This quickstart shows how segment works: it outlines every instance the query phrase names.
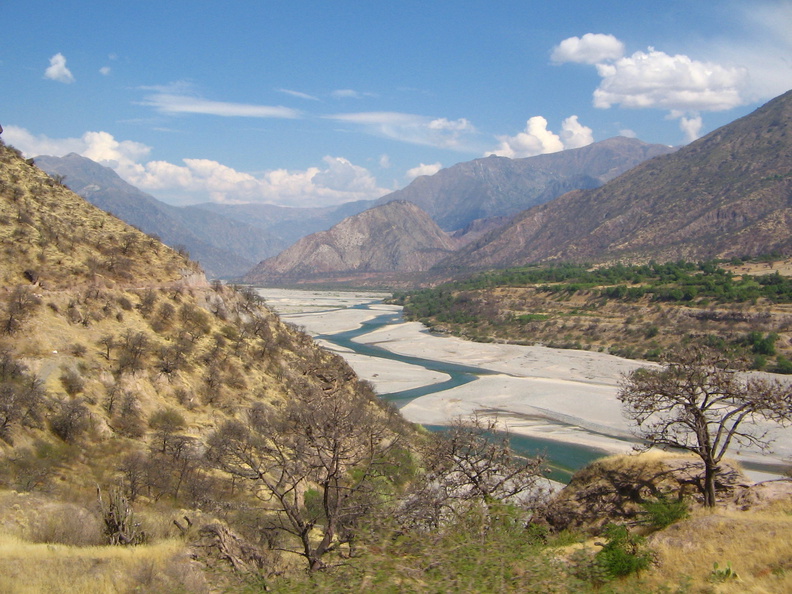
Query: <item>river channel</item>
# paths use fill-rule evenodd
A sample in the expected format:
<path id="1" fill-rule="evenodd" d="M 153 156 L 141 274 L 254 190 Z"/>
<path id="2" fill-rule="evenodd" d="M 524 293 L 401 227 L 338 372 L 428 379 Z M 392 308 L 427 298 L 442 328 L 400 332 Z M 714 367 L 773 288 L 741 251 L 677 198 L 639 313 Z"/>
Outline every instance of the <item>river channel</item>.
<path id="1" fill-rule="evenodd" d="M 512 448 L 525 455 L 545 454 L 551 468 L 551 479 L 567 483 L 573 472 L 603 455 L 630 452 L 636 443 L 622 415 L 616 395 L 622 374 L 642 364 L 601 353 L 498 344 L 482 344 L 434 334 L 418 323 L 403 321 L 400 307 L 382 303 L 390 295 L 362 292 L 312 291 L 260 288 L 259 292 L 269 306 L 285 321 L 301 328 L 325 347 L 343 356 L 362 379 L 371 381 L 381 398 L 394 403 L 409 421 L 419 423 L 431 430 L 441 430 L 454 419 L 474 414 L 494 418 L 510 433 Z"/>
<path id="2" fill-rule="evenodd" d="M 299 326 L 325 347 L 345 357 L 361 378 L 371 381 L 382 398 L 394 403 L 410 421 L 421 423 L 430 430 L 441 430 L 454 416 L 411 414 L 408 405 L 431 396 L 448 395 L 465 386 L 504 376 L 504 371 L 492 368 L 489 364 L 466 364 L 444 357 L 441 349 L 429 349 L 431 356 L 402 353 L 398 343 L 403 347 L 416 337 L 389 338 L 388 330 L 403 330 L 406 324 L 401 316 L 401 308 L 382 304 L 383 294 L 301 291 L 278 289 L 257 289 L 267 303 L 285 321 Z M 592 461 L 615 450 L 611 447 L 566 442 L 558 438 L 550 439 L 536 435 L 559 423 L 545 418 L 532 436 L 519 429 L 522 414 L 508 406 L 476 406 L 472 412 L 497 415 L 509 428 L 512 447 L 523 455 L 545 454 L 551 467 L 551 479 L 566 483 L 573 472 Z M 448 338 L 434 336 L 420 328 L 421 337 L 444 341 Z M 615 439 L 600 431 L 602 440 Z M 616 438 L 625 447 L 624 435 Z"/>

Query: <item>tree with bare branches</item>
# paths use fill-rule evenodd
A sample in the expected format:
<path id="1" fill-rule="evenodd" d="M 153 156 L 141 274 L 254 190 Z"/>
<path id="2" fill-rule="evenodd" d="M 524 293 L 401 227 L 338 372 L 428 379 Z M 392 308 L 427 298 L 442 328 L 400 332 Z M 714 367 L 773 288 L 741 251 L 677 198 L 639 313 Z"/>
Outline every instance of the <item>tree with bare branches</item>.
<path id="1" fill-rule="evenodd" d="M 298 539 L 298 551 L 285 547 L 275 547 L 303 555 L 311 571 L 326 566 L 322 556 L 353 540 L 357 521 L 377 505 L 382 489 L 388 489 L 388 454 L 399 446 L 399 436 L 390 428 L 385 418 L 386 413 L 372 401 L 368 401 L 337 388 L 322 390 L 305 384 L 298 387 L 288 402 L 280 406 L 259 404 L 249 410 L 244 420 L 228 421 L 209 438 L 207 456 L 214 464 L 232 475 L 254 481 L 256 494 L 272 514 L 274 529 Z"/>
<path id="2" fill-rule="evenodd" d="M 716 481 L 724 455 L 734 443 L 769 450 L 772 439 L 765 422 L 770 421 L 783 426 L 792 423 L 792 386 L 759 374 L 742 371 L 738 361 L 717 350 L 699 346 L 688 346 L 671 353 L 662 368 L 640 368 L 624 376 L 618 396 L 627 417 L 638 425 L 638 434 L 651 446 L 679 448 L 692 452 L 701 458 L 704 466 L 704 478 L 701 488 L 706 506 L 715 506 Z"/>
<path id="3" fill-rule="evenodd" d="M 502 503 L 528 508 L 540 501 L 545 494 L 547 483 L 543 480 L 547 467 L 543 456 L 527 457 L 515 454 L 510 445 L 510 434 L 501 428 L 496 420 L 474 417 L 454 419 L 447 431 L 435 435 L 428 445 L 424 458 L 426 473 L 422 480 L 415 483 L 411 494 L 407 497 L 399 512 L 401 522 L 406 525 L 434 529 L 475 507 L 488 516 L 495 510 L 502 509 Z"/>

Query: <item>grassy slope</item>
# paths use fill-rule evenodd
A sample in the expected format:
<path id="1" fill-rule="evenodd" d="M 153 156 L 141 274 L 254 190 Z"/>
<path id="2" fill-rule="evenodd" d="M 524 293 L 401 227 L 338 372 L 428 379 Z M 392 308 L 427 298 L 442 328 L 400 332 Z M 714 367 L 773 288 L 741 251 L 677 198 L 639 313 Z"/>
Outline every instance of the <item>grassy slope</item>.
<path id="1" fill-rule="evenodd" d="M 162 556 L 183 554 L 182 546 L 167 541 L 179 535 L 172 518 L 219 518 L 256 539 L 256 521 L 247 510 L 251 495 L 199 463 L 205 437 L 226 420 L 241 416 L 255 402 L 275 403 L 289 398 L 297 389 L 318 393 L 331 389 L 363 406 L 379 410 L 378 402 L 341 358 L 319 348 L 308 336 L 284 323 L 251 293 L 206 283 L 199 268 L 187 258 L 85 202 L 0 143 L 0 320 L 3 326 L 12 314 L 15 299 L 22 294 L 27 304 L 14 325 L 0 331 L 0 353 L 16 372 L 4 376 L 1 381 L 21 394 L 26 386 L 38 385 L 38 400 L 31 415 L 2 415 L 9 420 L 0 434 L 0 489 L 6 498 L 18 493 L 43 494 L 16 504 L 49 518 L 54 530 L 19 523 L 13 511 L 0 515 L 2 589 L 69 590 L 29 578 L 40 554 L 47 556 L 54 584 L 70 583 L 74 591 L 91 588 L 91 574 L 109 591 L 134 591 L 135 576 L 118 576 L 118 572 L 156 571 L 167 563 Z M 99 544 L 103 540 L 95 494 L 98 486 L 107 494 L 115 484 L 129 489 L 132 480 L 140 481 L 134 504 L 153 543 L 134 552 L 74 550 L 36 543 Z M 152 418 L 171 410 L 177 421 L 166 437 L 186 446 L 161 452 L 163 435 Z M 86 521 L 76 526 L 69 521 L 74 514 L 50 514 L 54 506 L 69 504 Z M 0 410 L 18 411 L 13 390 L 0 394 Z M 83 559 L 71 574 L 63 569 L 70 555 Z M 182 580 L 193 579 L 187 569 Z"/>

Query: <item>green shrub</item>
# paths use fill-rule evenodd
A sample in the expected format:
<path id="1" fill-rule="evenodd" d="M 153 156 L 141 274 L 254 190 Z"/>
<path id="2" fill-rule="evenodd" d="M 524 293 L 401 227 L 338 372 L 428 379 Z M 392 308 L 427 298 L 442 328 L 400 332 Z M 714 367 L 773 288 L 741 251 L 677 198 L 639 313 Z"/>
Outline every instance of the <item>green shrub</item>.
<path id="1" fill-rule="evenodd" d="M 609 523 L 604 530 L 607 541 L 595 556 L 595 563 L 603 569 L 606 574 L 612 578 L 617 578 L 629 575 L 645 569 L 650 565 L 652 558 L 651 552 L 645 548 L 643 537 L 631 534 L 626 527 Z"/>
<path id="2" fill-rule="evenodd" d="M 687 502 L 683 499 L 672 499 L 666 494 L 661 493 L 656 499 L 645 501 L 641 505 L 644 511 L 644 523 L 649 526 L 655 529 L 662 529 L 682 519 L 688 517 L 689 513 Z"/>

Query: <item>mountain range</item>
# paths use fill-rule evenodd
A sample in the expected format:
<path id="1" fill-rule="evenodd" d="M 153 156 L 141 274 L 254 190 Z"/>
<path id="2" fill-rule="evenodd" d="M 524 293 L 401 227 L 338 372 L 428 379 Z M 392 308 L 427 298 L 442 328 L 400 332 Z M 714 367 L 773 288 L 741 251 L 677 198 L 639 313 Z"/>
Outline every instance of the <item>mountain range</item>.
<path id="1" fill-rule="evenodd" d="M 366 208 L 369 204 L 354 203 L 324 208 L 292 208 L 261 204 L 240 205 L 204 204 L 182 207 L 167 204 L 127 183 L 111 169 L 75 153 L 63 157 L 41 156 L 35 157 L 35 162 L 42 170 L 61 179 L 71 189 L 93 204 L 151 235 L 156 235 L 169 246 L 185 248 L 192 258 L 200 262 L 210 278 L 232 278 L 241 276 L 262 259 L 275 255 L 307 233 L 325 229 L 348 216 Z"/>
<path id="2" fill-rule="evenodd" d="M 294 208 L 265 204 L 225 204 L 209 203 L 180 207 L 167 204 L 125 182 L 111 169 L 73 153 L 63 157 L 38 156 L 34 159 L 42 169 L 61 178 L 72 189 L 94 204 L 147 232 L 159 236 L 167 245 L 184 247 L 205 269 L 209 277 L 230 278 L 243 276 L 257 262 L 274 256 L 306 235 L 328 229 L 346 218 L 393 201 L 408 201 L 417 205 L 444 230 L 463 240 L 452 242 L 458 247 L 505 223 L 509 217 L 530 206 L 548 201 L 570 189 L 595 187 L 647 158 L 675 150 L 662 145 L 649 145 L 636 139 L 614 138 L 579 149 L 521 159 L 489 157 L 455 165 L 430 176 L 419 177 L 405 188 L 373 201 L 359 201 L 329 207 Z M 392 263 L 390 259 L 389 272 L 416 267 Z M 422 250 L 447 249 L 448 240 L 442 246 L 424 245 Z M 423 259 L 424 269 L 434 263 L 436 258 Z M 339 261 L 355 261 L 352 255 Z M 409 237 L 398 242 L 411 243 Z M 282 269 L 283 258 L 276 267 Z M 369 268 L 378 259 L 372 258 Z"/>
<path id="3" fill-rule="evenodd" d="M 328 230 L 308 235 L 278 255 L 262 262 L 245 275 L 243 281 L 258 284 L 283 283 L 297 283 L 317 281 L 375 280 L 394 276 L 388 273 L 411 273 L 424 271 L 452 253 L 460 245 L 460 241 L 441 230 L 428 214 L 411 202 L 395 200 L 345 219 Z"/>
<path id="4" fill-rule="evenodd" d="M 615 137 L 580 148 L 555 153 L 515 159 L 493 156 L 462 163 L 441 170 L 434 175 L 418 177 L 405 188 L 380 198 L 376 204 L 383 204 L 393 200 L 404 200 L 414 203 L 426 211 L 441 228 L 447 231 L 454 231 L 464 228 L 479 219 L 509 216 L 536 205 L 545 203 L 570 190 L 597 187 L 646 160 L 656 156 L 673 152 L 674 148 L 665 145 L 649 144 L 633 138 Z"/>
<path id="5" fill-rule="evenodd" d="M 774 252 L 790 253 L 792 246 L 792 91 L 771 101 L 750 114 L 676 151 L 660 150 L 634 140 L 618 138 L 575 150 L 517 161 L 491 157 L 457 165 L 428 178 L 421 178 L 390 197 L 410 198 L 442 227 L 453 228 L 481 215 L 496 213 L 507 216 L 515 204 L 534 202 L 533 206 L 515 214 L 503 225 L 457 243 L 458 249 L 441 260 L 426 259 L 422 282 L 432 282 L 481 269 L 513 267 L 543 262 L 635 262 L 750 257 Z M 270 261 L 265 261 L 244 278 L 251 282 L 316 282 L 317 274 L 299 276 L 299 268 L 285 269 L 280 260 L 276 277 Z M 603 172 L 600 179 L 615 175 L 627 148 L 644 148 L 643 157 L 651 157 L 599 187 L 591 174 L 593 162 Z M 323 247 L 338 253 L 339 269 L 326 271 L 325 281 L 351 272 L 342 253 L 347 242 L 339 227 L 333 235 L 340 243 Z M 531 194 L 532 184 L 552 162 L 556 176 L 543 192 Z M 580 181 L 579 188 L 552 198 L 550 189 Z M 603 151 L 613 159 L 613 168 L 603 167 Z M 364 220 L 348 226 L 360 234 Z M 520 187 L 527 188 L 521 202 L 516 198 Z M 371 283 L 370 270 L 365 279 L 359 275 L 356 280 Z M 533 175 L 514 173 L 520 166 Z M 378 237 L 378 231 L 370 229 L 370 237 Z M 255 274 L 268 269 L 268 276 Z"/>
<path id="6" fill-rule="evenodd" d="M 730 258 L 792 252 L 792 95 L 790 91 L 766 104 L 752 113 L 717 130 L 673 153 L 644 162 L 627 173 L 597 189 L 573 191 L 543 205 L 524 211 L 505 227 L 463 248 L 439 265 L 450 269 L 499 268 L 551 261 L 588 261 L 592 262 Z"/>

